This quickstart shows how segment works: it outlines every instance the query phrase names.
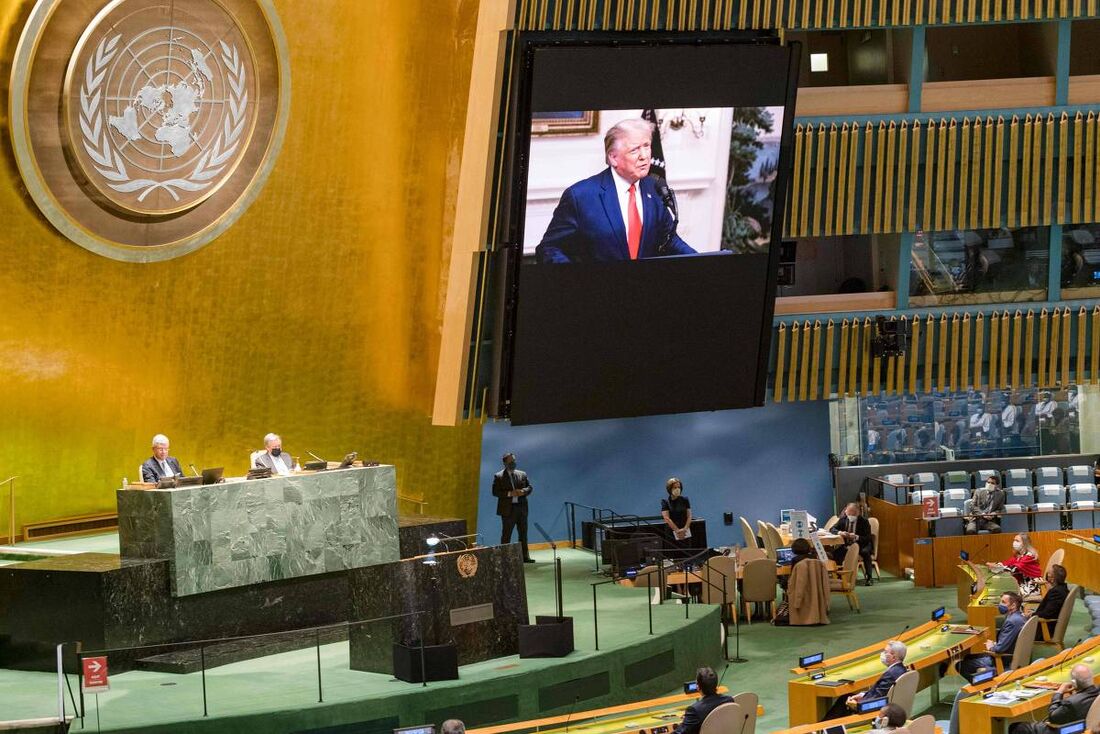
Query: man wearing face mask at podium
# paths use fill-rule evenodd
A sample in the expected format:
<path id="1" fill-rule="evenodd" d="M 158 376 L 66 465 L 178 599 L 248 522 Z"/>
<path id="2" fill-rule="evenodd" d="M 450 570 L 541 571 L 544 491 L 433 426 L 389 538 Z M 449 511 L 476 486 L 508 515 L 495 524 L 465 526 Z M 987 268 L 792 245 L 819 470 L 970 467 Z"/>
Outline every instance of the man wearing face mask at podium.
<path id="1" fill-rule="evenodd" d="M 270 432 L 264 437 L 265 452 L 258 455 L 254 461 L 255 468 L 270 468 L 274 474 L 285 476 L 298 468 L 291 456 L 282 449 L 281 436 Z"/>
<path id="2" fill-rule="evenodd" d="M 883 649 L 880 653 L 880 661 L 885 668 L 884 672 L 868 690 L 851 696 L 840 696 L 833 704 L 826 716 L 826 720 L 844 717 L 852 714 L 857 705 L 864 700 L 873 700 L 887 696 L 894 684 L 907 670 L 904 661 L 907 654 L 907 647 L 902 641 L 892 640 L 885 644 Z"/>
<path id="3" fill-rule="evenodd" d="M 501 517 L 502 527 L 501 545 L 511 544 L 513 528 L 517 529 L 518 539 L 522 549 L 524 563 L 532 563 L 536 562 L 530 556 L 527 538 L 528 516 L 528 496 L 533 490 L 526 472 L 517 469 L 515 454 L 509 453 L 502 456 L 503 469 L 493 475 L 492 493 L 497 499 L 497 515 Z"/>

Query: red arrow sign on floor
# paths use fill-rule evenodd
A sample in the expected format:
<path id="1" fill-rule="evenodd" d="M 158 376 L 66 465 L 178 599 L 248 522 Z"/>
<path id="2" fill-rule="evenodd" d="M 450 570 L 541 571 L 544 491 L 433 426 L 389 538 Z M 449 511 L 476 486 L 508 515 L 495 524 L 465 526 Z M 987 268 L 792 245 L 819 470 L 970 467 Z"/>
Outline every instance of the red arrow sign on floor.
<path id="1" fill-rule="evenodd" d="M 82 659 L 82 690 L 87 693 L 96 693 L 109 690 L 107 659 L 106 655 L 98 657 L 88 657 Z"/>

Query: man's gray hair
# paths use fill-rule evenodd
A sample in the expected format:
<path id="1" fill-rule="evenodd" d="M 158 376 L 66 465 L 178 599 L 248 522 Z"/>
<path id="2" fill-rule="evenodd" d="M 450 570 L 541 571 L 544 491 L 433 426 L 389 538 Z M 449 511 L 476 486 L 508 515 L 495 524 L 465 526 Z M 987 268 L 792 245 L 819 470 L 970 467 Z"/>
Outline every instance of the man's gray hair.
<path id="1" fill-rule="evenodd" d="M 161 445 L 167 446 L 171 444 L 170 443 L 168 437 L 162 434 L 156 434 L 152 439 L 151 445 L 154 447 Z"/>
<path id="2" fill-rule="evenodd" d="M 450 719 L 445 721 L 444 721 L 441 727 L 441 734 L 464 734 L 466 730 L 464 723 L 460 720 L 456 719 Z"/>
<path id="3" fill-rule="evenodd" d="M 264 443 L 265 447 L 269 446 L 272 442 L 281 440 L 280 436 L 274 433 L 268 433 L 264 438 Z"/>
<path id="4" fill-rule="evenodd" d="M 645 132 L 652 135 L 655 129 L 655 124 L 641 118 L 628 118 L 618 122 L 608 130 L 604 137 L 605 157 L 607 157 L 619 139 L 623 138 L 630 132 Z"/>
<path id="5" fill-rule="evenodd" d="M 1093 673 L 1089 666 L 1084 664 L 1077 664 L 1072 668 L 1070 676 L 1075 688 L 1080 691 L 1088 688 L 1093 685 L 1094 679 Z"/>
<path id="6" fill-rule="evenodd" d="M 904 661 L 907 654 L 907 646 L 902 642 L 897 640 L 893 640 L 887 643 L 887 647 L 898 661 Z"/>

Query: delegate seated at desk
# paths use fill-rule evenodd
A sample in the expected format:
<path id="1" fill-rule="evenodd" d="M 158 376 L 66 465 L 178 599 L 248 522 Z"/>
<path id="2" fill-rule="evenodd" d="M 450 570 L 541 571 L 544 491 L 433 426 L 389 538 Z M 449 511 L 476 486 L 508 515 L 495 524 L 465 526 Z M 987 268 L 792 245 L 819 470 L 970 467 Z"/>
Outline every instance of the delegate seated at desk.
<path id="1" fill-rule="evenodd" d="M 991 669 L 995 666 L 993 655 L 1000 655 L 1002 659 L 1011 658 L 1020 632 L 1026 621 L 1021 611 L 1022 598 L 1018 593 L 1006 592 L 1001 595 L 998 611 L 1006 617 L 998 633 L 996 641 L 986 641 L 985 645 L 987 652 L 969 655 L 958 664 L 958 672 L 969 681 L 979 672 L 984 669 Z"/>
<path id="2" fill-rule="evenodd" d="M 1036 616 L 1041 620 L 1040 625 L 1036 630 L 1036 640 L 1043 640 L 1043 625 L 1045 625 L 1048 636 L 1053 636 L 1056 623 L 1068 595 L 1067 574 L 1066 569 L 1058 564 L 1053 564 L 1045 576 L 1048 589 L 1035 611 L 1024 611 L 1024 617 Z"/>
<path id="3" fill-rule="evenodd" d="M 862 517 L 860 505 L 854 502 L 846 505 L 845 512 L 829 530 L 829 532 L 839 535 L 845 543 L 833 549 L 832 558 L 838 567 L 842 565 L 849 546 L 853 543 L 858 543 L 859 553 L 864 566 L 867 587 L 872 584 L 873 548 L 873 537 L 870 524 L 866 518 Z"/>
<path id="4" fill-rule="evenodd" d="M 1023 586 L 1040 578 L 1043 574 L 1039 561 L 1039 554 L 1030 541 L 1028 533 L 1024 532 L 1016 535 L 1013 540 L 1013 556 L 1001 562 L 990 562 L 985 565 L 997 572 L 1008 570 L 1019 585 Z M 1025 591 L 1023 595 L 1027 596 L 1030 592 Z"/>
<path id="5" fill-rule="evenodd" d="M 1009 728 L 1009 734 L 1051 734 L 1060 726 L 1084 719 L 1093 703 L 1100 693 L 1100 689 L 1095 685 L 1093 672 L 1087 665 L 1079 664 L 1073 667 L 1070 674 L 1071 680 L 1063 685 L 1056 691 L 1048 708 L 1048 714 L 1045 722 L 1015 722 Z"/>
<path id="6" fill-rule="evenodd" d="M 682 721 L 674 730 L 673 734 L 699 734 L 704 721 L 711 712 L 720 705 L 733 702 L 733 698 L 727 695 L 717 693 L 718 683 L 718 676 L 711 667 L 702 667 L 697 670 L 696 680 L 701 696 L 699 700 L 687 707 Z"/>
<path id="7" fill-rule="evenodd" d="M 152 440 L 152 449 L 153 455 L 142 464 L 141 469 L 142 481 L 148 483 L 155 484 L 162 479 L 183 475 L 178 459 L 169 456 L 169 440 L 164 434 L 156 434 Z"/>
<path id="8" fill-rule="evenodd" d="M 265 451 L 254 458 L 254 468 L 267 468 L 277 475 L 284 476 L 299 468 L 292 457 L 287 453 L 283 451 L 281 437 L 273 433 L 268 433 L 264 439 Z"/>
<path id="9" fill-rule="evenodd" d="M 965 534 L 975 534 L 982 530 L 992 533 L 1000 533 L 999 516 L 1004 511 L 1005 501 L 1005 493 L 1000 487 L 999 479 L 995 476 L 989 476 L 983 488 L 975 489 L 967 511 L 966 519 Z"/>
<path id="10" fill-rule="evenodd" d="M 850 715 L 859 702 L 865 699 L 872 700 L 885 697 L 898 679 L 907 671 L 904 661 L 907 654 L 907 646 L 902 641 L 892 640 L 885 644 L 880 656 L 880 661 L 886 668 L 882 674 L 867 691 L 849 696 L 838 698 L 833 704 L 826 715 L 825 720 L 841 718 Z"/>

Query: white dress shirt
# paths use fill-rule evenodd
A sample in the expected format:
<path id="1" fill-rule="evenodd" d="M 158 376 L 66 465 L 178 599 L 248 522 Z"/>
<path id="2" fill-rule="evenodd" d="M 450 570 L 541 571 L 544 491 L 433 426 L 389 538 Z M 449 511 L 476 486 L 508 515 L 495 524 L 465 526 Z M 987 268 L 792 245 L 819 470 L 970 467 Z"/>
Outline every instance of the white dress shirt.
<path id="1" fill-rule="evenodd" d="M 983 433 L 989 433 L 992 423 L 992 415 L 989 413 L 983 413 L 979 414 L 973 414 L 970 418 L 970 428 L 980 428 Z"/>
<path id="2" fill-rule="evenodd" d="M 629 233 L 629 219 L 628 215 L 629 195 L 629 189 L 631 184 L 617 174 L 612 167 L 611 171 L 615 185 L 619 203 L 625 233 Z M 635 204 L 640 222 L 644 225 L 641 185 L 639 181 L 635 183 Z"/>
<path id="3" fill-rule="evenodd" d="M 1003 426 L 1007 429 L 1012 427 L 1015 423 L 1019 408 L 1013 404 L 1009 404 L 1002 410 L 1001 417 Z"/>

